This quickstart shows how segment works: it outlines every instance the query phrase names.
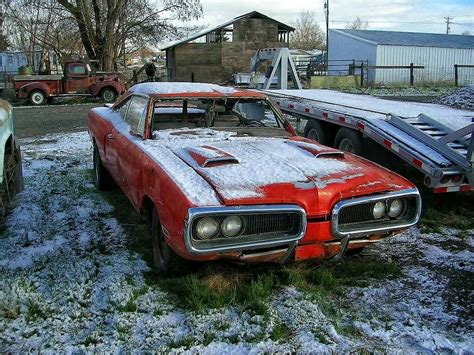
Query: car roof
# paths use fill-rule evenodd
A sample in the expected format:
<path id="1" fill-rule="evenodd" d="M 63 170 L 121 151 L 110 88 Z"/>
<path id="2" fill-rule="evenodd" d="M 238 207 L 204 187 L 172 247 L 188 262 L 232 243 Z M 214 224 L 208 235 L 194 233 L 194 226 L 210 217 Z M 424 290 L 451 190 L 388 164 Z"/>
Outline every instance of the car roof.
<path id="1" fill-rule="evenodd" d="M 132 93 L 142 94 L 154 97 L 228 97 L 226 98 L 233 97 L 240 98 L 244 97 L 251 98 L 267 98 L 265 94 L 254 91 L 216 85 L 215 84 L 182 82 L 152 82 L 150 83 L 143 83 L 135 85 L 128 90 Z"/>

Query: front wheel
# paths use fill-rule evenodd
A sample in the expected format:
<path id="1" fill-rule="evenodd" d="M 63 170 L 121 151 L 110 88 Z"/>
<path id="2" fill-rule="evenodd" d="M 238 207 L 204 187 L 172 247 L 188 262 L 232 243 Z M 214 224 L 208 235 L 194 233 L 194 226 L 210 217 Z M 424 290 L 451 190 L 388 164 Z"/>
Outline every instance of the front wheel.
<path id="1" fill-rule="evenodd" d="M 159 219 L 155 206 L 152 211 L 151 226 L 152 247 L 153 253 L 153 266 L 158 272 L 164 276 L 170 275 L 171 268 L 178 260 L 178 256 L 173 252 L 166 242 L 165 238 Z"/>
<path id="2" fill-rule="evenodd" d="M 46 100 L 47 100 L 46 96 L 44 92 L 40 90 L 35 90 L 30 93 L 29 100 L 32 105 L 39 106 L 45 104 Z"/>
<path id="3" fill-rule="evenodd" d="M 101 91 L 101 99 L 106 103 L 111 103 L 115 101 L 117 96 L 117 94 L 115 90 L 111 88 L 106 88 Z"/>

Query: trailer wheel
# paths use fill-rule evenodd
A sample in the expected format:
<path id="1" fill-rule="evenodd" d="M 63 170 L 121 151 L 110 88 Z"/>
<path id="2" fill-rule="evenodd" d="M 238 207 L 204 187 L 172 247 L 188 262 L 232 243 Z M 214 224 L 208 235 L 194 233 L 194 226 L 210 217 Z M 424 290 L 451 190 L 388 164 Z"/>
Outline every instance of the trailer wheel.
<path id="1" fill-rule="evenodd" d="M 348 128 L 341 128 L 337 133 L 335 139 L 334 147 L 338 149 L 352 153 L 358 155 L 362 155 L 362 138 L 358 132 Z"/>
<path id="2" fill-rule="evenodd" d="M 315 120 L 308 120 L 306 124 L 304 132 L 304 136 L 308 138 L 316 141 L 323 145 L 326 144 L 326 136 L 325 131 L 321 123 Z"/>
<path id="3" fill-rule="evenodd" d="M 30 93 L 29 98 L 29 100 L 31 104 L 37 106 L 45 104 L 46 100 L 46 96 L 44 92 L 40 90 L 34 90 Z"/>
<path id="4" fill-rule="evenodd" d="M 116 91 L 112 88 L 104 88 L 101 92 L 100 96 L 103 101 L 107 103 L 111 103 L 114 102 L 117 96 L 117 95 Z"/>

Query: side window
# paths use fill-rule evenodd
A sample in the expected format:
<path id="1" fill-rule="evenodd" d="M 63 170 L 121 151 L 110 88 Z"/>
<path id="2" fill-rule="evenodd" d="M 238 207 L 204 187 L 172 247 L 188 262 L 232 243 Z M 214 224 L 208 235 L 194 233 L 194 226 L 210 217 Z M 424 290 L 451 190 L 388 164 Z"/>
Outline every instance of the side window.
<path id="1" fill-rule="evenodd" d="M 129 124 L 132 132 L 141 136 L 143 136 L 144 132 L 146 113 L 147 108 L 149 99 L 141 96 L 134 96 L 130 102 L 128 111 L 126 115 L 125 121 Z"/>
<path id="2" fill-rule="evenodd" d="M 121 105 L 118 109 L 118 111 L 123 121 L 124 120 L 125 120 L 126 115 L 131 101 L 131 97 L 129 97 L 126 102 Z"/>

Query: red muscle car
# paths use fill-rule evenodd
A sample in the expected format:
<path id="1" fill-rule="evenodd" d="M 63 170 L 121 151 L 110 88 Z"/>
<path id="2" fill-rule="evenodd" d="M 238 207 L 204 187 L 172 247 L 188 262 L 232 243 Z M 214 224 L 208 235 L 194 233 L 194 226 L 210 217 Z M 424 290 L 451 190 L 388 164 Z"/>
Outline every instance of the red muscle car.
<path id="1" fill-rule="evenodd" d="M 92 109 L 87 120 L 94 149 L 95 184 L 99 189 L 107 186 L 114 179 L 137 210 L 151 216 L 154 265 L 161 272 L 166 273 L 172 260 L 182 258 L 203 261 L 224 258 L 252 262 L 339 258 L 349 249 L 359 249 L 413 225 L 418 221 L 421 208 L 420 196 L 415 186 L 404 178 L 360 157 L 321 145 L 314 141 L 297 136 L 291 124 L 263 93 L 199 83 L 147 83 L 133 86 L 113 106 Z"/>

